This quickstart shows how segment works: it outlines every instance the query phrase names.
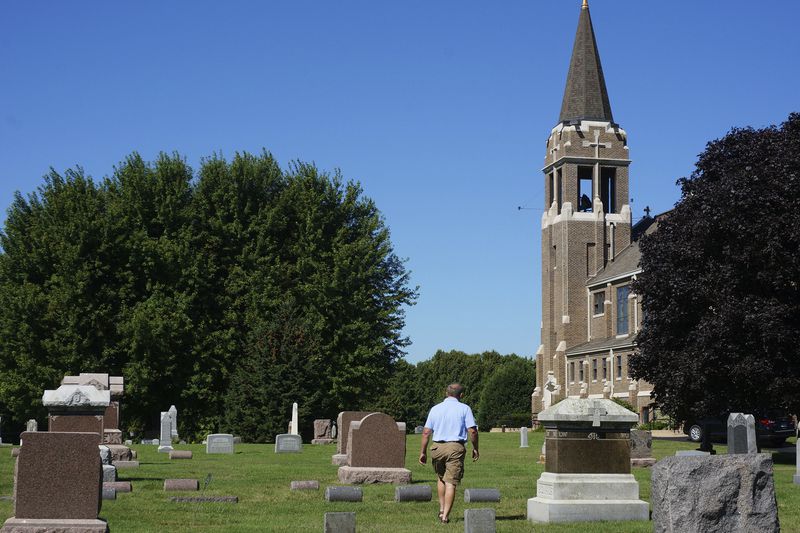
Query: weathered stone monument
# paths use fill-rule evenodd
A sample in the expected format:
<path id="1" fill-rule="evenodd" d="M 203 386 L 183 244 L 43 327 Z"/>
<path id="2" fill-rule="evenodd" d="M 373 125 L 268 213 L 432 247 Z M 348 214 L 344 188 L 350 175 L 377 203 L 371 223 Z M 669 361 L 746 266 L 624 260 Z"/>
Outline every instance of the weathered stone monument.
<path id="1" fill-rule="evenodd" d="M 727 422 L 727 434 L 728 454 L 753 454 L 758 453 L 758 449 L 756 440 L 755 419 L 752 414 L 734 413 L 730 413 Z"/>
<path id="2" fill-rule="evenodd" d="M 527 448 L 529 447 L 528 442 L 528 428 L 526 427 L 521 427 L 520 430 L 520 448 Z"/>
<path id="3" fill-rule="evenodd" d="M 168 412 L 170 417 L 171 423 L 171 428 L 170 432 L 171 438 L 173 442 L 177 442 L 179 438 L 177 423 L 177 410 L 175 405 L 171 405 L 167 412 Z"/>
<path id="4" fill-rule="evenodd" d="M 334 442 L 333 431 L 334 424 L 332 420 L 328 419 L 316 419 L 314 422 L 314 437 L 311 443 L 315 445 L 319 445 L 330 444 Z"/>
<path id="5" fill-rule="evenodd" d="M 164 453 L 168 453 L 173 450 L 172 441 L 172 419 L 169 412 L 160 412 L 160 424 L 159 443 L 158 452 Z"/>
<path id="6" fill-rule="evenodd" d="M 38 424 L 36 420 L 34 419 L 29 419 L 26 423 L 26 431 L 29 432 L 34 432 L 38 431 Z"/>
<path id="7" fill-rule="evenodd" d="M 91 386 L 100 391 L 109 391 L 110 395 L 110 401 L 103 414 L 104 418 L 103 444 L 122 445 L 122 433 L 119 427 L 120 417 L 120 401 L 124 393 L 124 379 L 120 376 L 111 376 L 106 373 L 81 373 L 76 376 L 64 376 L 60 385 L 70 385 Z"/>
<path id="8" fill-rule="evenodd" d="M 234 438 L 232 434 L 209 434 L 206 439 L 206 454 L 234 454 Z"/>
<path id="9" fill-rule="evenodd" d="M 362 419 L 372 412 L 358 411 L 343 411 L 338 414 L 337 421 L 338 440 L 337 441 L 337 453 L 332 456 L 332 464 L 339 466 L 347 464 L 347 447 L 350 424 L 354 421 Z"/>
<path id="10" fill-rule="evenodd" d="M 298 453 L 302 452 L 302 439 L 299 434 L 298 421 L 298 407 L 297 403 L 293 403 L 292 410 L 292 417 L 289 429 L 289 433 L 276 435 L 275 440 L 275 453 Z"/>
<path id="11" fill-rule="evenodd" d="M 631 458 L 631 466 L 636 467 L 651 467 L 657 462 L 652 455 L 652 432 L 644 430 L 632 430 L 630 432 Z"/>
<path id="12" fill-rule="evenodd" d="M 106 390 L 100 390 L 90 385 L 63 385 L 55 390 L 45 390 L 42 399 L 43 405 L 48 408 L 48 432 L 80 432 L 97 434 L 97 445 L 101 444 L 104 431 L 104 413 L 110 402 L 110 392 Z"/>
<path id="13" fill-rule="evenodd" d="M 341 483 L 395 483 L 406 484 L 411 482 L 411 471 L 405 468 L 405 456 L 406 446 L 405 423 L 395 422 L 393 418 L 383 413 L 370 413 L 359 421 L 350 422 L 347 446 L 347 464 L 339 467 L 338 478 Z"/>
<path id="14" fill-rule="evenodd" d="M 780 529 L 773 477 L 773 462 L 769 454 L 736 454 L 732 455 L 668 457 L 659 461 L 652 469 L 651 495 L 653 527 L 654 533 L 669 533 L 673 532 L 690 533 L 710 532 L 719 533 L 778 533 Z"/>
<path id="15" fill-rule="evenodd" d="M 57 531 L 61 533 L 99 533 L 107 531 L 107 524 L 97 518 L 101 503 L 102 470 L 98 447 L 99 434 L 93 433 L 58 432 L 26 432 L 22 434 L 23 444 L 17 459 L 14 482 L 14 517 L 7 519 L 1 531 L 5 533 L 39 533 L 45 531 Z"/>
<path id="16" fill-rule="evenodd" d="M 545 470 L 537 482 L 537 496 L 528 500 L 527 518 L 535 522 L 565 522 L 639 520 L 648 520 L 649 504 L 639 499 L 639 486 L 631 472 L 630 453 L 630 428 L 638 422 L 638 416 L 610 400 L 566 398 L 539 413 L 538 420 L 544 425 L 546 432 L 546 455 Z"/>

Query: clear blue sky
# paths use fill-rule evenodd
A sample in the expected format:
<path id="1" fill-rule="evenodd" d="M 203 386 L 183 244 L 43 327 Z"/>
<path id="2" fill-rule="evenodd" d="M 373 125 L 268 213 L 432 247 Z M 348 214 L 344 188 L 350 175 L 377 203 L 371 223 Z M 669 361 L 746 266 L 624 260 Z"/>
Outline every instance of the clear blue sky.
<path id="1" fill-rule="evenodd" d="M 202 156 L 268 149 L 283 163 L 299 158 L 327 169 L 341 168 L 346 177 L 360 181 L 385 215 L 398 255 L 406 257 L 421 298 L 407 313 L 410 362 L 429 358 L 438 348 L 534 355 L 539 342 L 540 302 L 539 242 L 545 141 L 558 116 L 581 0 L 302 1 L 6 2 L 0 17 L 0 210 L 6 212 L 15 191 L 33 192 L 50 166 L 60 171 L 77 164 L 98 179 L 133 150 L 152 160 L 159 151 L 180 151 L 195 168 Z M 799 110 L 800 3 L 795 0 L 753 1 L 698 1 L 589 0 L 615 119 L 628 132 L 632 158 L 631 193 L 635 217 L 649 204 L 656 213 L 670 208 L 679 197 L 675 179 L 688 174 L 706 142 L 736 126 L 772 124 Z"/>

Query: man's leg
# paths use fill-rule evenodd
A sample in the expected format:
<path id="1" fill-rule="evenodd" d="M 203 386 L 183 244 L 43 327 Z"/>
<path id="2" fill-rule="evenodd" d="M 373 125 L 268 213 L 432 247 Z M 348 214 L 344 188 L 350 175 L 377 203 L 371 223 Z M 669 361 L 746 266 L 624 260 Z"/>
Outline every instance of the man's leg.
<path id="1" fill-rule="evenodd" d="M 439 510 L 440 516 L 444 516 L 445 503 L 446 489 L 445 484 L 440 477 L 438 480 L 437 486 L 439 505 Z"/>
<path id="2" fill-rule="evenodd" d="M 455 498 L 456 486 L 450 483 L 445 483 L 440 480 L 440 493 L 441 495 L 441 485 L 444 485 L 444 499 L 443 514 L 442 519 L 444 520 L 448 519 Z M 442 498 L 440 495 L 440 502 Z"/>

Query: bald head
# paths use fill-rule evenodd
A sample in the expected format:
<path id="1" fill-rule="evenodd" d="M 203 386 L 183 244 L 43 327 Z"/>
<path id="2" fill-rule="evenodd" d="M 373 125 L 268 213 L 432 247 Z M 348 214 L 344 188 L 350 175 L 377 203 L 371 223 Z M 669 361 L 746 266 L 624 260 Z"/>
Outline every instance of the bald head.
<path id="1" fill-rule="evenodd" d="M 448 397 L 460 398 L 464 391 L 464 387 L 457 383 L 453 383 L 447 386 L 446 393 Z"/>

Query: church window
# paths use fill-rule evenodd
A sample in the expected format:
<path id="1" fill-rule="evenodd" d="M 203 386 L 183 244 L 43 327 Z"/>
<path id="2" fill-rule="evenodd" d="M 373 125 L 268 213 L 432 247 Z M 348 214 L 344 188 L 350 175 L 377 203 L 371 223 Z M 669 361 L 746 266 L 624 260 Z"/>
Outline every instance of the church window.
<path id="1" fill-rule="evenodd" d="M 593 202 L 593 168 L 589 166 L 578 166 L 578 188 L 577 211 L 582 212 L 592 212 Z"/>
<path id="2" fill-rule="evenodd" d="M 607 371 L 607 360 L 608 359 L 604 358 L 602 360 L 602 371 L 603 379 L 607 379 L 608 378 Z"/>
<path id="3" fill-rule="evenodd" d="M 617 315 L 616 319 L 617 335 L 624 335 L 629 333 L 629 315 L 628 311 L 629 305 L 628 299 L 629 291 L 629 286 L 617 287 Z"/>
<path id="4" fill-rule="evenodd" d="M 561 208 L 563 201 L 563 194 L 562 196 L 563 188 L 562 169 L 558 168 L 556 172 L 556 190 L 557 208 L 559 215 L 561 212 Z"/>
<path id="5" fill-rule="evenodd" d="M 584 382 L 584 366 L 583 362 L 580 362 L 579 365 L 579 378 L 580 382 Z"/>
<path id="6" fill-rule="evenodd" d="M 548 190 L 548 194 L 547 209 L 551 206 L 554 200 L 555 178 L 554 172 L 548 175 L 548 183 L 549 185 Z"/>
<path id="7" fill-rule="evenodd" d="M 616 378 L 617 380 L 621 380 L 622 374 L 622 356 L 617 354 L 616 359 Z"/>
<path id="8" fill-rule="evenodd" d="M 574 382 L 575 380 L 575 363 L 571 361 L 569 371 L 569 376 L 570 382 Z"/>
<path id="9" fill-rule="evenodd" d="M 593 298 L 593 315 L 603 315 L 604 313 L 605 292 L 601 291 L 594 293 Z"/>
<path id="10" fill-rule="evenodd" d="M 597 360 L 596 358 L 592 360 L 592 375 L 593 381 L 597 381 L 598 369 Z"/>
<path id="11" fill-rule="evenodd" d="M 616 211 L 615 199 L 616 173 L 616 168 L 612 167 L 601 167 L 601 199 L 603 206 L 604 213 L 615 213 Z"/>

